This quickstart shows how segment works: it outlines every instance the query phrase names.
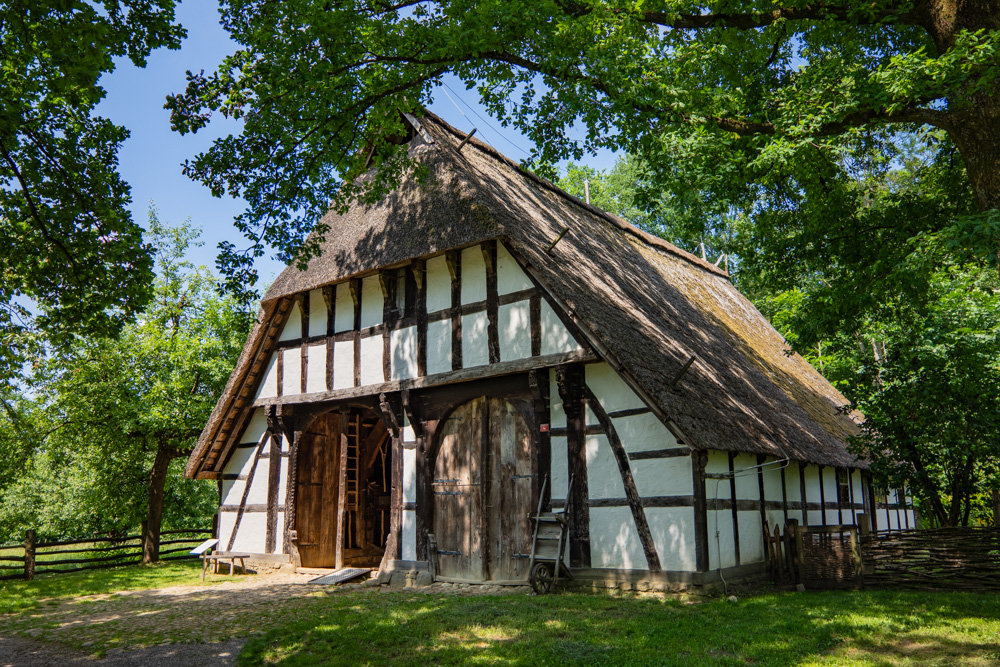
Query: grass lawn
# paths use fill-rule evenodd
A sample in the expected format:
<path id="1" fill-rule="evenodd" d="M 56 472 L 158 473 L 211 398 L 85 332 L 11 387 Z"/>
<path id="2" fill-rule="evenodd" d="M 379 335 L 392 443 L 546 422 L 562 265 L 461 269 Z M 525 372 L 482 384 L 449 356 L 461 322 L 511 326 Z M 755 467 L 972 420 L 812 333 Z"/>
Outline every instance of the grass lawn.
<path id="1" fill-rule="evenodd" d="M 174 561 L 145 566 L 125 566 L 64 574 L 40 574 L 31 582 L 16 580 L 0 582 L 0 615 L 37 608 L 43 600 L 52 601 L 86 595 L 97 595 L 126 590 L 140 590 L 201 583 L 201 561 Z"/>
<path id="2" fill-rule="evenodd" d="M 615 598 L 583 594 L 560 594 L 543 597 L 516 596 L 470 597 L 418 594 L 359 593 L 328 596 L 314 610 L 314 616 L 251 638 L 240 657 L 240 665 L 382 664 L 407 665 L 448 664 L 537 665 L 1000 665 L 1000 595 L 863 592 L 771 593 L 743 599 L 736 603 L 715 599 L 696 601 L 649 598 Z"/>

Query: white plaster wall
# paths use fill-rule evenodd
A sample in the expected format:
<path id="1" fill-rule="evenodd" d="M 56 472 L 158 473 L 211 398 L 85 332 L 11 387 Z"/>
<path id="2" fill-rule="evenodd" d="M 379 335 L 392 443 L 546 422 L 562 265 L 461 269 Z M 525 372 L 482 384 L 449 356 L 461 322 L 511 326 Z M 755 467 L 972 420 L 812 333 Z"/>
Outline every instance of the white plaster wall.
<path id="1" fill-rule="evenodd" d="M 412 326 L 390 332 L 391 379 L 396 380 L 413 378 L 417 377 L 417 326 Z"/>
<path id="2" fill-rule="evenodd" d="M 415 542 L 416 528 L 415 511 L 409 510 L 402 510 L 402 537 L 401 552 L 402 560 L 416 560 L 416 553 Z"/>
<path id="3" fill-rule="evenodd" d="M 526 300 L 499 306 L 498 311 L 498 327 L 501 361 L 507 361 L 531 357 L 530 313 L 530 303 Z"/>
<path id="4" fill-rule="evenodd" d="M 532 284 L 530 280 L 522 270 L 519 265 L 502 243 L 497 243 L 497 271 L 498 293 L 502 295 L 532 288 Z"/>
<path id="5" fill-rule="evenodd" d="M 579 345 L 548 303 L 543 299 L 541 305 L 540 333 L 541 337 L 541 355 L 547 355 L 564 353 L 579 349 Z"/>
<path id="6" fill-rule="evenodd" d="M 589 511 L 590 527 L 591 563 L 594 568 L 636 569 L 643 570 L 648 567 L 634 524 L 633 518 L 629 507 L 621 507 L 601 508 L 591 507 Z"/>
<path id="7" fill-rule="evenodd" d="M 281 457 L 279 465 L 280 465 L 278 493 L 278 504 L 283 506 L 285 501 L 287 488 L 287 483 L 289 468 L 289 457 Z"/>
<path id="8" fill-rule="evenodd" d="M 219 512 L 219 550 L 225 550 L 228 546 L 235 524 L 236 512 Z"/>
<path id="9" fill-rule="evenodd" d="M 297 302 L 294 303 L 286 321 L 280 334 L 278 340 L 283 341 L 298 339 L 302 337 L 301 314 L 301 310 Z"/>
<path id="10" fill-rule="evenodd" d="M 462 363 L 465 368 L 489 364 L 488 333 L 488 316 L 486 311 L 462 316 Z M 465 281 L 463 272 L 463 291 Z"/>
<path id="11" fill-rule="evenodd" d="M 783 498 L 782 493 L 781 478 L 783 474 L 782 464 L 777 464 L 773 457 L 768 457 L 765 461 L 765 467 L 761 468 L 764 484 L 765 499 L 769 501 L 782 501 Z"/>
<path id="12" fill-rule="evenodd" d="M 799 472 L 800 464 L 797 462 L 792 462 L 784 470 L 788 500 L 796 502 L 801 501 L 801 488 Z M 793 509 L 789 508 L 788 515 L 790 519 L 798 519 L 801 525 L 805 525 L 805 521 L 802 509 Z"/>
<path id="13" fill-rule="evenodd" d="M 483 301 L 487 298 L 485 262 L 481 246 L 477 245 L 463 250 L 461 254 L 461 303 L 465 304 Z"/>
<path id="14" fill-rule="evenodd" d="M 562 436 L 554 436 L 550 438 L 551 446 L 551 498 L 555 500 L 567 500 L 569 474 L 568 469 L 567 438 Z"/>
<path id="15" fill-rule="evenodd" d="M 829 504 L 836 504 L 838 499 L 837 488 L 836 469 L 831 467 L 825 467 L 823 470 L 823 480 L 826 502 Z M 835 525 L 840 523 L 840 514 L 837 509 L 826 509 L 827 524 Z"/>
<path id="16" fill-rule="evenodd" d="M 277 396 L 277 376 L 276 353 L 272 353 L 268 362 L 264 377 L 258 388 L 255 398 L 269 398 Z"/>
<path id="17" fill-rule="evenodd" d="M 283 358 L 283 382 L 282 391 L 283 395 L 301 394 L 301 349 L 297 347 L 296 348 L 286 349 L 281 351 Z"/>
<path id="18" fill-rule="evenodd" d="M 350 287 L 348 282 L 344 282 L 336 285 L 335 314 L 335 332 L 342 332 L 354 329 L 354 301 L 350 291 Z"/>
<path id="19" fill-rule="evenodd" d="M 314 289 L 309 292 L 309 314 L 308 337 L 327 335 L 327 310 L 326 303 L 321 289 Z"/>
<path id="20" fill-rule="evenodd" d="M 334 343 L 333 378 L 332 389 L 341 389 L 354 386 L 354 345 L 353 341 L 343 341 Z"/>
<path id="21" fill-rule="evenodd" d="M 241 500 L 243 491 L 245 487 L 245 481 L 241 480 L 222 480 L 222 492 L 221 497 L 222 501 L 221 505 L 238 505 Z"/>
<path id="22" fill-rule="evenodd" d="M 429 375 L 452 371 L 452 342 L 451 319 L 439 321 L 429 322 L 427 326 L 427 371 Z"/>
<path id="23" fill-rule="evenodd" d="M 233 449 L 232 453 L 222 472 L 227 475 L 245 475 L 249 473 L 253 457 L 258 445 L 252 447 L 242 447 Z M 265 443 L 265 448 L 269 447 Z"/>
<path id="24" fill-rule="evenodd" d="M 809 503 L 821 503 L 819 469 L 814 465 L 807 465 L 804 470 L 805 476 L 806 496 Z M 822 512 L 810 509 L 807 513 L 808 520 L 807 525 L 822 525 Z"/>
<path id="25" fill-rule="evenodd" d="M 409 421 L 408 418 L 404 411 L 403 420 L 403 425 L 401 431 L 402 443 L 416 443 L 416 435 L 414 430 Z"/>
<path id="26" fill-rule="evenodd" d="M 451 277 L 445 255 L 439 255 L 426 260 L 426 298 L 427 312 L 431 313 L 451 307 Z"/>
<path id="27" fill-rule="evenodd" d="M 232 551 L 236 552 L 265 553 L 266 542 L 267 512 L 245 512 L 242 516 Z M 223 512 L 222 515 L 232 515 L 231 522 L 235 523 L 236 512 Z M 228 531 L 231 533 L 232 528 Z"/>
<path id="28" fill-rule="evenodd" d="M 275 536 L 276 536 L 274 553 L 279 554 L 284 554 L 284 541 L 283 537 L 284 533 L 284 524 L 285 514 L 283 510 L 276 513 L 276 525 Z M 281 496 L 282 500 L 285 496 Z M 265 535 L 265 541 L 266 539 L 266 533 Z"/>
<path id="29" fill-rule="evenodd" d="M 585 371 L 585 382 L 597 398 L 605 411 L 612 412 L 620 410 L 646 407 L 642 401 L 609 365 L 605 363 L 586 364 Z M 596 418 L 588 417 L 588 424 L 596 422 Z"/>
<path id="30" fill-rule="evenodd" d="M 385 382 L 383 363 L 383 352 L 384 342 L 381 335 L 363 337 L 360 341 L 360 379 L 361 385 L 379 384 Z"/>
<path id="31" fill-rule="evenodd" d="M 605 435 L 592 435 L 585 438 L 587 465 L 587 481 L 590 499 L 598 499 L 625 498 L 625 491 L 618 465 Z"/>
<path id="32" fill-rule="evenodd" d="M 327 390 L 326 373 L 326 344 L 308 346 L 307 352 L 308 356 L 307 361 L 307 391 L 311 393 L 323 391 Z"/>
<path id="33" fill-rule="evenodd" d="M 253 442 L 257 444 L 267 428 L 267 424 L 265 412 L 263 408 L 258 408 L 253 412 L 239 441 L 241 443 Z"/>
<path id="34" fill-rule="evenodd" d="M 741 563 L 745 564 L 764 561 L 762 529 L 759 511 L 739 511 L 738 515 L 741 559 Z"/>
<path id="35" fill-rule="evenodd" d="M 712 501 L 707 504 L 710 509 L 707 513 L 709 557 L 709 569 L 732 567 L 736 565 L 733 529 L 733 518 L 731 510 L 712 510 Z M 720 565 L 720 546 L 722 557 Z"/>
<path id="36" fill-rule="evenodd" d="M 636 452 L 681 447 L 674 436 L 653 413 L 648 413 L 623 417 L 612 418 L 612 422 L 627 452 Z"/>
<path id="37" fill-rule="evenodd" d="M 677 508 L 646 508 L 645 514 L 663 570 L 671 571 L 696 571 L 694 520 L 694 509 L 690 507 L 679 507 Z M 641 550 L 641 544 L 636 537 L 634 546 L 639 549 L 642 563 L 646 562 Z M 629 508 L 621 508 L 626 512 L 631 516 Z"/>
<path id="38" fill-rule="evenodd" d="M 362 281 L 361 310 L 361 320 L 360 327 L 364 328 L 376 325 L 382 323 L 384 308 L 384 296 L 382 291 L 379 277 L 376 275 L 365 277 Z"/>
<path id="39" fill-rule="evenodd" d="M 735 472 L 736 494 L 738 499 L 751 500 L 759 500 L 759 485 L 756 470 L 751 469 L 756 463 L 756 457 L 748 454 L 740 454 L 734 457 L 733 467 Z"/>
<path id="40" fill-rule="evenodd" d="M 402 476 L 403 488 L 403 503 L 416 501 L 416 449 L 403 449 L 403 472 Z"/>
<path id="41" fill-rule="evenodd" d="M 630 462 L 630 466 L 637 491 L 641 497 L 691 495 L 693 491 L 693 473 L 691 456 L 656 459 L 644 459 Z"/>
<path id="42" fill-rule="evenodd" d="M 551 369 L 549 375 L 550 411 L 550 424 L 552 428 L 565 428 L 567 424 L 561 396 L 559 395 L 555 369 Z"/>

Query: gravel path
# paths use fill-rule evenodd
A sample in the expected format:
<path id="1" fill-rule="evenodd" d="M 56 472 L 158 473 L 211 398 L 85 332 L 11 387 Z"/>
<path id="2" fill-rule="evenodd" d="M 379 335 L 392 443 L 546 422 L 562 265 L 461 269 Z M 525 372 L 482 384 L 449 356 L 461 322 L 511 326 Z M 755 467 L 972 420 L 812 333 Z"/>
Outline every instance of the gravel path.
<path id="1" fill-rule="evenodd" d="M 177 644 L 159 645 L 127 651 L 118 649 L 110 651 L 105 658 L 94 660 L 87 652 L 74 650 L 58 644 L 19 637 L 0 637 L 0 667 L 50 667 L 56 665 L 86 665 L 96 667 L 130 667 L 134 666 L 153 667 L 178 667 L 192 665 L 233 665 L 246 639 L 237 639 L 224 642 L 200 644 Z"/>

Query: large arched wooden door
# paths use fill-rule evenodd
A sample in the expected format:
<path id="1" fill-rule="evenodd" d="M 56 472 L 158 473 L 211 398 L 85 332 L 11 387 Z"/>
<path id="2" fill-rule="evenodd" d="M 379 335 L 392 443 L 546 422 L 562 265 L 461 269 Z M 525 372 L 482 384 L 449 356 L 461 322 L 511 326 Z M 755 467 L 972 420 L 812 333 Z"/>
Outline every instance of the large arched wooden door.
<path id="1" fill-rule="evenodd" d="M 438 547 L 438 572 L 441 577 L 470 581 L 499 581 L 526 579 L 531 536 L 529 513 L 533 508 L 534 459 L 528 427 L 518 410 L 508 402 L 498 398 L 480 397 L 458 407 L 446 421 L 441 430 L 433 482 L 434 502 L 434 532 Z"/>

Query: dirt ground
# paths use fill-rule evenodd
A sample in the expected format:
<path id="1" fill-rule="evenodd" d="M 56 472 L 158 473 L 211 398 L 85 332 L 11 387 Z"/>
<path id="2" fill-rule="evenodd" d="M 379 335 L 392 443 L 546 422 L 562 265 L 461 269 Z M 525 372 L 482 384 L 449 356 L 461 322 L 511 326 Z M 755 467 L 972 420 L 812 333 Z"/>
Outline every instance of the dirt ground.
<path id="1" fill-rule="evenodd" d="M 381 587 L 368 588 L 356 583 L 337 587 L 309 584 L 315 575 L 280 573 L 267 575 L 241 576 L 210 586 L 181 586 L 43 601 L 39 608 L 4 619 L 0 632 L 0 667 L 36 667 L 66 664 L 123 667 L 131 665 L 232 665 L 248 636 L 305 616 L 329 593 L 363 589 L 376 596 Z M 531 591 L 526 587 L 473 586 L 454 584 L 436 584 L 419 590 L 425 592 L 476 595 Z"/>

